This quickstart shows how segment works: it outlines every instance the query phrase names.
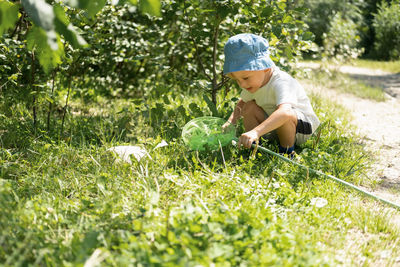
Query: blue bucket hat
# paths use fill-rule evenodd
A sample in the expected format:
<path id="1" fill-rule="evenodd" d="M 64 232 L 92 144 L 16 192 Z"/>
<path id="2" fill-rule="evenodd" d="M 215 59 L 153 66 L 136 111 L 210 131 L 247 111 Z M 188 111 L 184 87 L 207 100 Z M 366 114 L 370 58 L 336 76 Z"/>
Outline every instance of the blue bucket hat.
<path id="1" fill-rule="evenodd" d="M 223 73 L 226 74 L 233 72 L 240 71 L 246 71 L 263 70 L 271 67 L 275 65 L 269 56 L 269 45 L 267 40 L 260 36 L 248 33 L 242 33 L 229 38 L 224 47 L 225 60 L 223 69 Z"/>

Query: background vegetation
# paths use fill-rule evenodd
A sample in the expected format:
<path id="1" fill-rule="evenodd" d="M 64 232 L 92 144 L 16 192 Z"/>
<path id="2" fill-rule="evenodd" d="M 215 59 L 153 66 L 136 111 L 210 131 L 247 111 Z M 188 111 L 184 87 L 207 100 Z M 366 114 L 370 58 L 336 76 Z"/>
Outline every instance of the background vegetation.
<path id="1" fill-rule="evenodd" d="M 399 54 L 400 44 L 395 33 L 399 30 L 399 1 L 388 1 L 368 0 L 362 1 L 354 0 L 350 1 L 334 0 L 304 0 L 303 3 L 310 10 L 305 21 L 315 36 L 315 42 L 319 48 L 317 51 L 323 51 L 322 55 L 337 57 L 342 60 L 348 58 L 356 58 L 360 56 L 371 59 L 380 60 L 399 60 Z"/>
<path id="2" fill-rule="evenodd" d="M 398 1 L 383 2 L 373 1 L 243 1 L 225 0 L 215 1 L 153 0 L 109 1 L 101 0 L 55 1 L 33 0 L 11 1 L 0 0 L 0 262 L 5 265 L 95 265 L 101 263 L 112 265 L 246 265 L 316 265 L 396 263 L 398 252 L 398 229 L 387 219 L 395 212 L 367 201 L 328 181 L 324 181 L 275 158 L 257 153 L 255 157 L 231 147 L 203 154 L 187 150 L 180 138 L 181 129 L 190 119 L 205 115 L 225 117 L 231 112 L 239 89 L 221 74 L 224 42 L 234 33 L 249 32 L 264 35 L 270 41 L 272 57 L 278 66 L 294 74 L 291 65 L 303 56 L 328 57 L 341 61 L 362 56 L 378 59 L 399 60 L 398 23 Z M 369 155 L 349 129 L 345 111 L 317 96 L 312 96 L 314 106 L 323 123 L 318 134 L 297 151 L 299 161 L 357 184 L 372 185 L 376 182 L 367 176 Z M 118 161 L 108 149 L 119 144 L 139 144 L 152 156 L 130 164 Z M 369 242 L 348 240 L 354 233 L 363 235 Z M 168 147 L 155 148 L 163 140 L 167 140 Z M 268 148 L 275 149 L 276 143 L 265 143 Z M 346 249 L 356 246 L 357 251 Z"/>

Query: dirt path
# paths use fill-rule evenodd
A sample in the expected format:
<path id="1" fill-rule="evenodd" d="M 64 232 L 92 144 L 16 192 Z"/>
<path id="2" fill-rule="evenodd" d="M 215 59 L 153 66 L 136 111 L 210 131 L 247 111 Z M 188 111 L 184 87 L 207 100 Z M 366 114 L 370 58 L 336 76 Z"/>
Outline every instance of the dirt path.
<path id="1" fill-rule="evenodd" d="M 350 111 L 353 117 L 352 123 L 357 126 L 359 135 L 362 136 L 367 147 L 376 154 L 376 160 L 370 174 L 371 177 L 377 177 L 378 183 L 376 187 L 368 190 L 381 197 L 396 203 L 400 205 L 400 73 L 396 74 L 391 74 L 376 70 L 346 66 L 342 66 L 339 71 L 349 74 L 352 78 L 359 79 L 368 84 L 383 88 L 387 95 L 387 101 L 383 102 L 377 102 L 372 100 L 362 99 L 349 94 L 344 94 L 337 91 L 324 88 L 311 88 L 311 90 L 323 96 L 325 96 L 342 105 Z M 308 66 L 312 68 L 316 66 Z"/>

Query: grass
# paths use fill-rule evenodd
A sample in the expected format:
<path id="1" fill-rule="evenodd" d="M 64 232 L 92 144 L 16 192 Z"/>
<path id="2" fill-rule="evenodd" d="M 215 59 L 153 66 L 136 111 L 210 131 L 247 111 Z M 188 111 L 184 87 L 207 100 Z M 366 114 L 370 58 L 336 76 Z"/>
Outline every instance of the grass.
<path id="1" fill-rule="evenodd" d="M 394 61 L 382 61 L 363 59 L 354 59 L 349 62 L 343 64 L 346 65 L 355 66 L 357 67 L 373 69 L 377 69 L 383 71 L 385 71 L 391 73 L 399 73 L 400 71 L 400 60 Z M 335 66 L 339 63 L 333 61 L 324 61 L 322 64 L 322 60 L 304 60 L 303 62 L 331 65 Z"/>
<path id="2" fill-rule="evenodd" d="M 326 66 L 313 71 L 308 71 L 298 74 L 308 79 L 313 79 L 313 82 L 325 85 L 329 88 L 333 88 L 342 92 L 352 94 L 359 97 L 379 101 L 385 101 L 386 99 L 385 94 L 379 84 L 371 80 L 368 82 L 363 82 L 362 79 L 372 79 L 361 75 L 355 78 L 350 75 L 337 71 L 338 64 L 332 61 L 310 60 L 306 60 L 302 63 L 309 64 L 316 64 L 316 66 Z M 395 74 L 400 72 L 400 61 L 380 61 L 360 59 L 357 59 L 345 64 L 346 65 L 377 70 L 381 70 L 390 73 Z M 381 76 L 379 80 L 384 80 Z M 330 65 L 329 69 L 325 67 Z"/>
<path id="3" fill-rule="evenodd" d="M 384 71 L 392 73 L 399 73 L 400 71 L 400 60 L 396 61 L 380 61 L 372 60 L 358 59 L 353 61 L 352 60 L 351 65 L 353 65 L 359 67 L 374 69 L 378 69 Z"/>
<path id="4" fill-rule="evenodd" d="M 29 119 L 21 120 L 23 109 L 2 119 L 0 123 L 0 224 L 0 264 L 17 266 L 34 265 L 66 266 L 87 265 L 123 266 L 127 265 L 148 266 L 284 266 L 383 265 L 393 265 L 400 250 L 398 237 L 399 229 L 388 220 L 395 212 L 335 183 L 310 174 L 272 156 L 256 153 L 255 158 L 250 157 L 251 151 L 228 146 L 221 151 L 195 152 L 187 149 L 180 138 L 180 130 L 191 117 L 209 114 L 205 104 L 196 99 L 171 92 L 162 99 L 143 99 L 140 103 L 115 100 L 102 104 L 102 115 L 81 114 L 75 111 L 69 115 L 65 134 L 62 138 L 44 134 L 33 134 Z M 366 174 L 369 163 L 368 154 L 350 129 L 345 110 L 317 96 L 311 96 L 317 113 L 322 122 L 320 138 L 314 137 L 297 150 L 299 162 L 356 184 L 371 184 Z M 138 144 L 146 149 L 151 157 L 129 164 L 119 160 L 107 148 L 123 144 Z M 170 144 L 166 147 L 154 148 L 164 139 Z M 265 143 L 266 148 L 274 150 L 277 144 Z M 229 109 L 233 104 L 228 102 L 218 107 Z M 314 204 L 324 198 L 325 205 Z"/>
<path id="5" fill-rule="evenodd" d="M 382 88 L 370 86 L 358 80 L 352 78 L 347 74 L 341 73 L 338 71 L 328 71 L 317 69 L 318 70 L 307 71 L 302 73 L 297 76 L 309 84 L 310 80 L 312 84 L 326 88 L 333 89 L 343 93 L 351 94 L 361 98 L 368 99 L 380 102 L 386 100 L 386 96 Z"/>

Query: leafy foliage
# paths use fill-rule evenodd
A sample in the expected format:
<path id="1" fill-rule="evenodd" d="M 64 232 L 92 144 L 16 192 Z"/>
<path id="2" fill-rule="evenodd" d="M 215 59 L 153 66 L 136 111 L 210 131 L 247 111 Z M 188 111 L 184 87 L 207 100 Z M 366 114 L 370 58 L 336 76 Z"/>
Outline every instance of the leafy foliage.
<path id="1" fill-rule="evenodd" d="M 276 47 L 273 53 L 275 59 L 278 64 L 288 67 L 288 61 L 293 59 L 309 46 L 310 34 L 304 28 L 304 23 L 297 19 L 306 11 L 300 9 L 294 10 L 287 7 L 283 2 L 265 6 L 259 1 L 252 2 L 208 1 L 165 1 L 162 8 L 162 16 L 158 18 L 151 18 L 141 15 L 138 11 L 127 6 L 107 6 L 99 16 L 99 20 L 92 29 L 93 35 L 87 37 L 90 43 L 96 43 L 82 57 L 82 71 L 89 69 L 106 78 L 102 83 L 97 79 L 86 82 L 95 84 L 101 88 L 111 88 L 107 80 L 112 81 L 117 88 L 123 92 L 134 90 L 135 93 L 147 94 L 142 88 L 147 88 L 149 84 L 159 84 L 167 90 L 173 83 L 175 87 L 195 90 L 210 91 L 211 95 L 210 99 L 213 103 L 210 108 L 216 103 L 215 94 L 228 81 L 221 76 L 221 69 L 223 45 L 227 38 L 238 32 L 249 31 L 265 35 Z M 161 85 L 161 80 L 169 80 L 169 83 Z"/>
<path id="2" fill-rule="evenodd" d="M 40 43 L 41 36 L 44 35 L 46 41 L 48 45 L 51 50 L 58 50 L 59 46 L 57 40 L 57 35 L 55 31 L 54 22 L 54 18 L 55 18 L 52 6 L 48 4 L 43 0 L 22 0 L 22 4 L 25 10 L 34 23 L 36 25 L 44 30 L 46 34 L 38 35 L 35 37 L 40 38 L 39 41 Z"/>
<path id="3" fill-rule="evenodd" d="M 61 58 L 63 55 L 63 49 L 58 49 L 58 47 L 62 48 L 62 45 L 57 35 L 54 41 L 53 39 L 51 42 L 55 41 L 55 46 L 56 44 L 57 49 L 52 49 L 51 45 L 48 40 L 49 32 L 44 31 L 41 27 L 33 27 L 29 32 L 27 39 L 27 48 L 31 50 L 35 49 L 39 59 L 39 61 L 43 67 L 44 71 L 47 73 L 58 65 L 62 62 Z"/>
<path id="4" fill-rule="evenodd" d="M 363 50 L 359 45 L 361 39 L 358 34 L 357 25 L 351 20 L 347 20 L 343 18 L 341 13 L 337 13 L 331 21 L 330 29 L 327 33 L 323 35 L 324 41 L 324 54 L 329 58 L 334 58 L 340 62 L 343 62 L 350 59 L 355 59 L 362 54 Z"/>
<path id="5" fill-rule="evenodd" d="M 13 28 L 15 23 L 18 19 L 18 12 L 19 6 L 10 2 L 6 1 L 0 1 L 0 37 L 6 31 L 11 28 Z"/>
<path id="6" fill-rule="evenodd" d="M 390 56 L 387 51 L 396 50 L 395 46 L 399 43 L 393 35 L 398 30 L 396 25 L 400 11 L 398 9 L 399 5 L 399 1 L 359 0 L 346 1 L 340 0 L 304 0 L 304 6 L 310 9 L 305 20 L 311 31 L 315 36 L 315 43 L 321 48 L 332 50 L 336 50 L 335 54 L 343 58 L 348 58 L 350 53 L 354 56 L 361 56 L 373 58 L 377 60 L 397 59 L 397 56 Z M 345 50 L 331 49 L 334 47 L 338 47 L 340 43 L 347 46 L 352 51 L 349 53 Z M 342 34 L 343 42 L 332 36 L 338 36 L 340 32 Z M 353 42 L 349 43 L 348 33 L 354 38 Z M 382 49 L 383 46 L 391 48 L 388 50 Z M 384 46 L 381 41 L 386 39 Z M 331 56 L 329 52 L 326 56 Z"/>
<path id="7" fill-rule="evenodd" d="M 85 11 L 85 15 L 89 18 L 93 18 L 106 4 L 106 0 L 102 0 L 88 1 L 89 0 L 66 1 L 67 6 L 63 6 L 59 3 L 49 4 L 43 0 L 22 0 L 21 4 L 23 8 L 22 19 L 25 18 L 25 11 L 27 15 L 26 17 L 34 25 L 41 28 L 44 31 L 40 33 L 35 27 L 32 28 L 34 33 L 30 34 L 31 45 L 29 47 L 31 51 L 37 47 L 31 43 L 35 42 L 40 51 L 45 51 L 45 53 L 39 53 L 39 61 L 43 67 L 46 73 L 51 69 L 61 63 L 58 56 L 64 54 L 64 49 L 63 44 L 58 40 L 61 35 L 70 44 L 75 48 L 79 48 L 86 45 L 86 41 L 79 34 L 74 25 L 70 23 L 69 14 L 65 12 L 69 7 L 78 8 Z M 6 1 L 2 0 L 0 7 L 1 21 L 0 34 L 2 35 L 5 30 L 13 27 L 18 18 L 18 13 L 19 5 Z M 140 3 L 144 12 L 159 15 L 160 4 L 158 0 L 142 0 Z M 47 41 L 47 45 L 43 44 Z"/>
<path id="8" fill-rule="evenodd" d="M 396 60 L 400 59 L 400 39 L 399 35 L 400 27 L 400 1 L 392 1 L 390 5 L 383 1 L 379 7 L 378 11 L 374 18 L 373 25 L 375 30 L 376 36 L 375 46 L 376 52 L 383 60 Z"/>
<path id="9" fill-rule="evenodd" d="M 283 1 L 274 1 L 269 5 L 263 5 L 261 1 L 248 2 L 222 1 L 212 2 L 196 1 L 190 2 L 178 0 L 164 2 L 159 17 L 150 16 L 142 12 L 146 9 L 145 1 L 135 2 L 120 1 L 117 5 L 105 4 L 101 11 L 95 13 L 103 5 L 103 1 L 70 1 L 50 4 L 32 1 L 24 1 L 19 20 L 15 26 L 14 31 L 4 34 L 2 43 L 6 43 L 2 50 L 1 64 L 5 75 L 0 78 L 1 86 L 5 88 L 3 98 L 19 96 L 17 100 L 31 108 L 34 127 L 44 127 L 51 130 L 51 119 L 62 119 L 60 134 L 64 134 L 64 122 L 69 110 L 69 103 L 72 98 L 79 98 L 84 102 L 94 101 L 98 96 L 115 97 L 121 96 L 138 97 L 160 96 L 171 90 L 177 90 L 194 94 L 203 94 L 203 99 L 214 115 L 223 115 L 227 111 L 218 109 L 222 106 L 217 101 L 217 92 L 221 90 L 229 91 L 228 78 L 221 76 L 223 43 L 233 34 L 245 31 L 250 31 L 265 35 L 274 47 L 272 55 L 277 64 L 287 69 L 290 62 L 300 55 L 300 51 L 309 48 L 311 36 L 300 19 L 306 10 L 299 7 L 287 4 Z M 153 1 L 149 6 L 157 8 L 157 4 Z M 45 114 L 45 120 L 40 119 L 41 114 Z M 19 55 L 16 59 L 10 52 Z"/>
<path id="10" fill-rule="evenodd" d="M 311 31 L 315 34 L 315 41 L 318 46 L 324 46 L 324 34 L 327 34 L 330 30 L 330 28 L 336 25 L 331 21 L 340 14 L 340 18 L 348 22 L 350 21 L 359 27 L 357 30 L 360 30 L 363 25 L 363 18 L 360 11 L 364 8 L 365 4 L 363 1 L 351 0 L 353 1 L 339 0 L 305 0 L 305 6 L 310 9 L 309 13 L 305 20 L 309 26 Z"/>

